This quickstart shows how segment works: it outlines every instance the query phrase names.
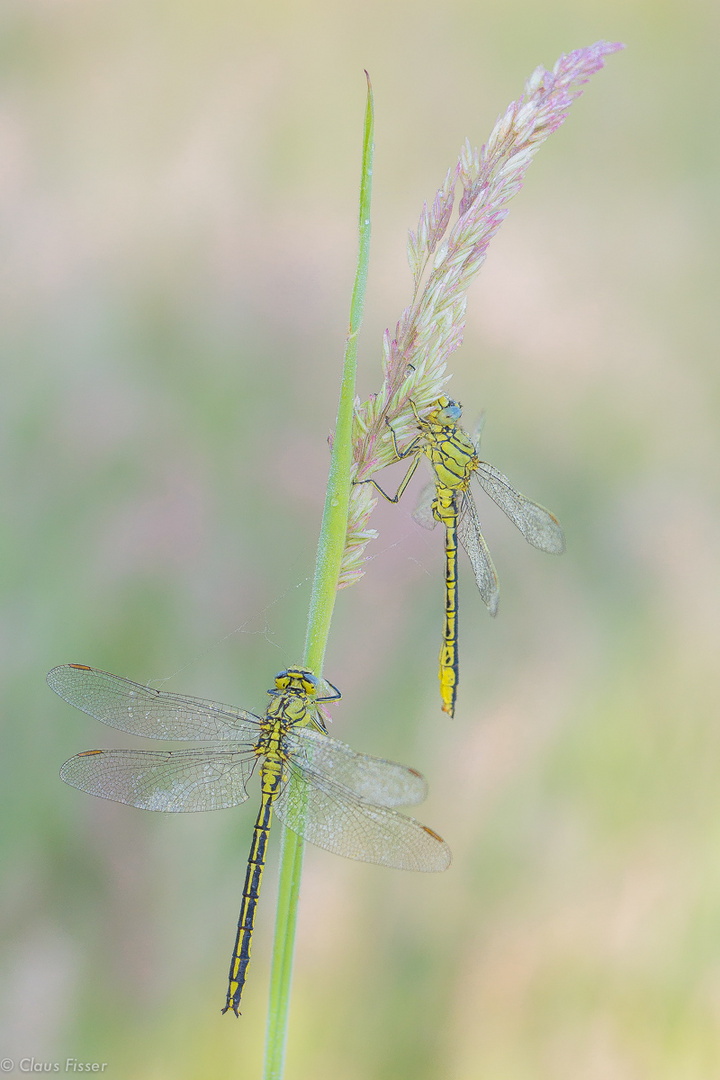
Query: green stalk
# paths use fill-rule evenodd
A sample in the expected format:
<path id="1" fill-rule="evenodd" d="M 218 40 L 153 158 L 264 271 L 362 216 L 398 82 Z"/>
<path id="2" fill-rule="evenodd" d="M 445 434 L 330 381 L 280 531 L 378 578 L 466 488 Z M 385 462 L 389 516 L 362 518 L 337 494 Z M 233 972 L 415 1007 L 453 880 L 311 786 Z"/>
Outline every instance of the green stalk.
<path id="1" fill-rule="evenodd" d="M 357 339 L 363 314 L 369 258 L 371 190 L 374 116 L 371 84 L 366 72 L 368 87 L 364 126 L 359 221 L 359 253 L 351 304 L 349 330 L 346 342 L 339 406 L 309 612 L 305 649 L 304 664 L 320 677 L 322 670 L 346 539 L 351 483 L 352 444 L 351 440 L 357 359 Z M 264 1080 L 281 1080 L 283 1073 L 288 1021 L 292 962 L 298 907 L 304 843 L 297 833 L 283 827 L 277 915 L 271 975 Z"/>

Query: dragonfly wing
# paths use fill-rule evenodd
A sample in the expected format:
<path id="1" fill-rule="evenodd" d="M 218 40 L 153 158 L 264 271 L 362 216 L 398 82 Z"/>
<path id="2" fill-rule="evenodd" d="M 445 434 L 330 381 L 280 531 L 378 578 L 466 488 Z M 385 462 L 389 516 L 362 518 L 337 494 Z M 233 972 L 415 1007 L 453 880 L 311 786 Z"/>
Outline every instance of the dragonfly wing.
<path id="1" fill-rule="evenodd" d="M 422 824 L 389 808 L 370 804 L 357 799 L 352 792 L 324 777 L 305 775 L 296 765 L 291 765 L 291 776 L 274 803 L 277 815 L 288 827 L 316 845 L 334 853 L 353 859 L 401 869 L 430 872 L 446 870 L 451 860 L 450 849 L 443 839 Z"/>
<path id="2" fill-rule="evenodd" d="M 195 748 L 175 751 L 127 750 L 98 750 L 82 753 L 66 761 L 60 771 L 61 778 L 67 783 L 90 794 L 143 809 L 170 812 L 206 811 L 234 806 L 248 799 L 246 785 L 258 758 L 246 750 L 212 750 Z"/>
<path id="3" fill-rule="evenodd" d="M 56 666 L 46 677 L 51 688 L 70 704 L 109 725 L 132 734 L 149 738 L 183 740 L 210 740 L 227 739 L 255 742 L 258 736 L 260 719 L 251 713 L 212 701 L 163 692 L 109 673 L 81 665 Z"/>
<path id="4" fill-rule="evenodd" d="M 479 456 L 479 452 L 482 434 L 483 433 L 486 417 L 485 411 L 483 409 L 471 434 L 471 439 L 477 455 Z"/>
<path id="5" fill-rule="evenodd" d="M 386 807 L 418 805 L 427 797 L 427 784 L 423 776 L 415 770 L 400 764 L 371 756 L 357 753 L 343 743 L 309 728 L 300 728 L 287 733 L 288 749 L 300 768 L 312 777 L 324 776 L 353 794 L 358 800 Z"/>
<path id="6" fill-rule="evenodd" d="M 432 504 L 436 494 L 436 482 L 433 480 L 423 487 L 419 496 L 417 505 L 412 514 L 413 519 L 420 525 L 425 528 L 431 530 L 437 525 L 437 520 L 434 515 L 432 509 Z"/>
<path id="7" fill-rule="evenodd" d="M 516 526 L 529 543 L 546 552 L 554 554 L 562 554 L 565 549 L 565 541 L 562 528 L 553 514 L 542 506 L 528 499 L 512 486 L 507 477 L 486 462 L 479 462 L 476 474 L 479 482 L 485 491 Z"/>
<path id="8" fill-rule="evenodd" d="M 467 554 L 472 566 L 476 582 L 482 598 L 492 615 L 496 615 L 499 599 L 498 579 L 493 562 L 482 532 L 477 510 L 471 495 L 465 493 L 462 498 L 458 518 L 457 528 L 458 538 Z"/>

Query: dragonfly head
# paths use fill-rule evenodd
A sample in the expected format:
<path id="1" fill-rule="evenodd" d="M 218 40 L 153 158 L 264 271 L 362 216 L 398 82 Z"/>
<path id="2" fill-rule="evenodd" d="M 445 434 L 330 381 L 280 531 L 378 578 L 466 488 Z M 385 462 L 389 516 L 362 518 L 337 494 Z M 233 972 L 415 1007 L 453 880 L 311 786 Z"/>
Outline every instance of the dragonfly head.
<path id="1" fill-rule="evenodd" d="M 441 427 L 452 427 L 458 422 L 462 414 L 462 408 L 459 403 L 443 395 L 437 401 L 434 408 L 428 415 L 427 419 L 431 424 L 435 424 Z"/>
<path id="2" fill-rule="evenodd" d="M 320 688 L 320 682 L 314 674 L 308 669 L 297 667 L 291 667 L 275 675 L 275 689 L 283 691 L 290 691 L 310 697 L 316 697 Z"/>

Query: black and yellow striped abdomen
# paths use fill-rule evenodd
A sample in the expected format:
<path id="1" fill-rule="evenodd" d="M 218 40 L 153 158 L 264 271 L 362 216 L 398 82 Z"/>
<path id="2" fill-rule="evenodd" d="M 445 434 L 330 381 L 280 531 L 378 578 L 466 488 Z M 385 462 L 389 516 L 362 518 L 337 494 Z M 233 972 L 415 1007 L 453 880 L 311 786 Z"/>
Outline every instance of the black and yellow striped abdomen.
<path id="1" fill-rule="evenodd" d="M 457 566 L 457 514 L 454 519 L 445 522 L 446 529 L 445 540 L 446 565 L 445 582 L 445 617 L 442 643 L 439 662 L 439 676 L 442 704 L 442 709 L 452 717 L 454 713 L 459 679 L 458 643 L 458 610 L 459 596 Z"/>
<path id="2" fill-rule="evenodd" d="M 458 636 L 458 611 L 459 597 L 457 555 L 458 547 L 458 510 L 461 493 L 468 490 L 471 478 L 477 466 L 477 456 L 473 443 L 462 429 L 444 427 L 439 430 L 432 430 L 427 433 L 428 444 L 426 450 L 435 474 L 436 492 L 432 507 L 433 515 L 445 528 L 445 617 L 439 663 L 439 679 L 443 711 L 454 717 L 459 677 Z"/>
<path id="3" fill-rule="evenodd" d="M 261 770 L 262 796 L 261 806 L 255 823 L 243 890 L 241 907 L 229 975 L 229 983 L 226 1003 L 222 1013 L 232 1009 L 236 1016 L 240 1015 L 239 1008 L 249 963 L 257 903 L 266 857 L 267 846 L 272 818 L 273 804 L 279 792 L 283 774 L 283 761 L 278 746 L 278 725 L 273 725 L 274 730 L 262 752 L 268 754 Z"/>

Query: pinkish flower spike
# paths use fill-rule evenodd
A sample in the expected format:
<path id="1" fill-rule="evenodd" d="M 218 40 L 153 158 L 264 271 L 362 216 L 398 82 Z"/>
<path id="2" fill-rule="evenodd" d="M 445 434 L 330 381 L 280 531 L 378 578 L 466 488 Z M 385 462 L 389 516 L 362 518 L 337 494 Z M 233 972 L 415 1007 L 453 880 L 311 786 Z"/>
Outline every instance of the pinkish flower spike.
<path id="1" fill-rule="evenodd" d="M 570 107 L 592 75 L 603 67 L 605 57 L 625 47 L 621 43 L 600 42 L 561 56 L 550 71 L 539 65 L 526 82 L 523 95 L 499 117 L 485 145 L 478 151 L 465 140 L 457 163 L 447 174 L 431 205 L 424 204 L 416 232 L 409 231 L 408 255 L 414 286 L 412 305 L 402 313 L 393 338 L 387 329 L 383 344 L 383 385 L 378 394 L 357 407 L 353 449 L 356 472 L 361 480 L 394 460 L 393 444 L 386 421 L 392 424 L 401 445 L 414 431 L 410 400 L 421 410 L 440 396 L 449 377 L 445 374 L 448 358 L 462 344 L 468 287 L 485 260 L 489 243 L 508 213 L 507 203 L 519 191 L 530 163 L 542 143 L 564 122 Z M 364 527 L 375 502 L 364 485 L 352 489 L 349 527 L 340 585 L 352 584 L 362 573 L 362 553 L 371 533 Z M 449 230 L 458 180 L 463 192 L 454 226 Z"/>

